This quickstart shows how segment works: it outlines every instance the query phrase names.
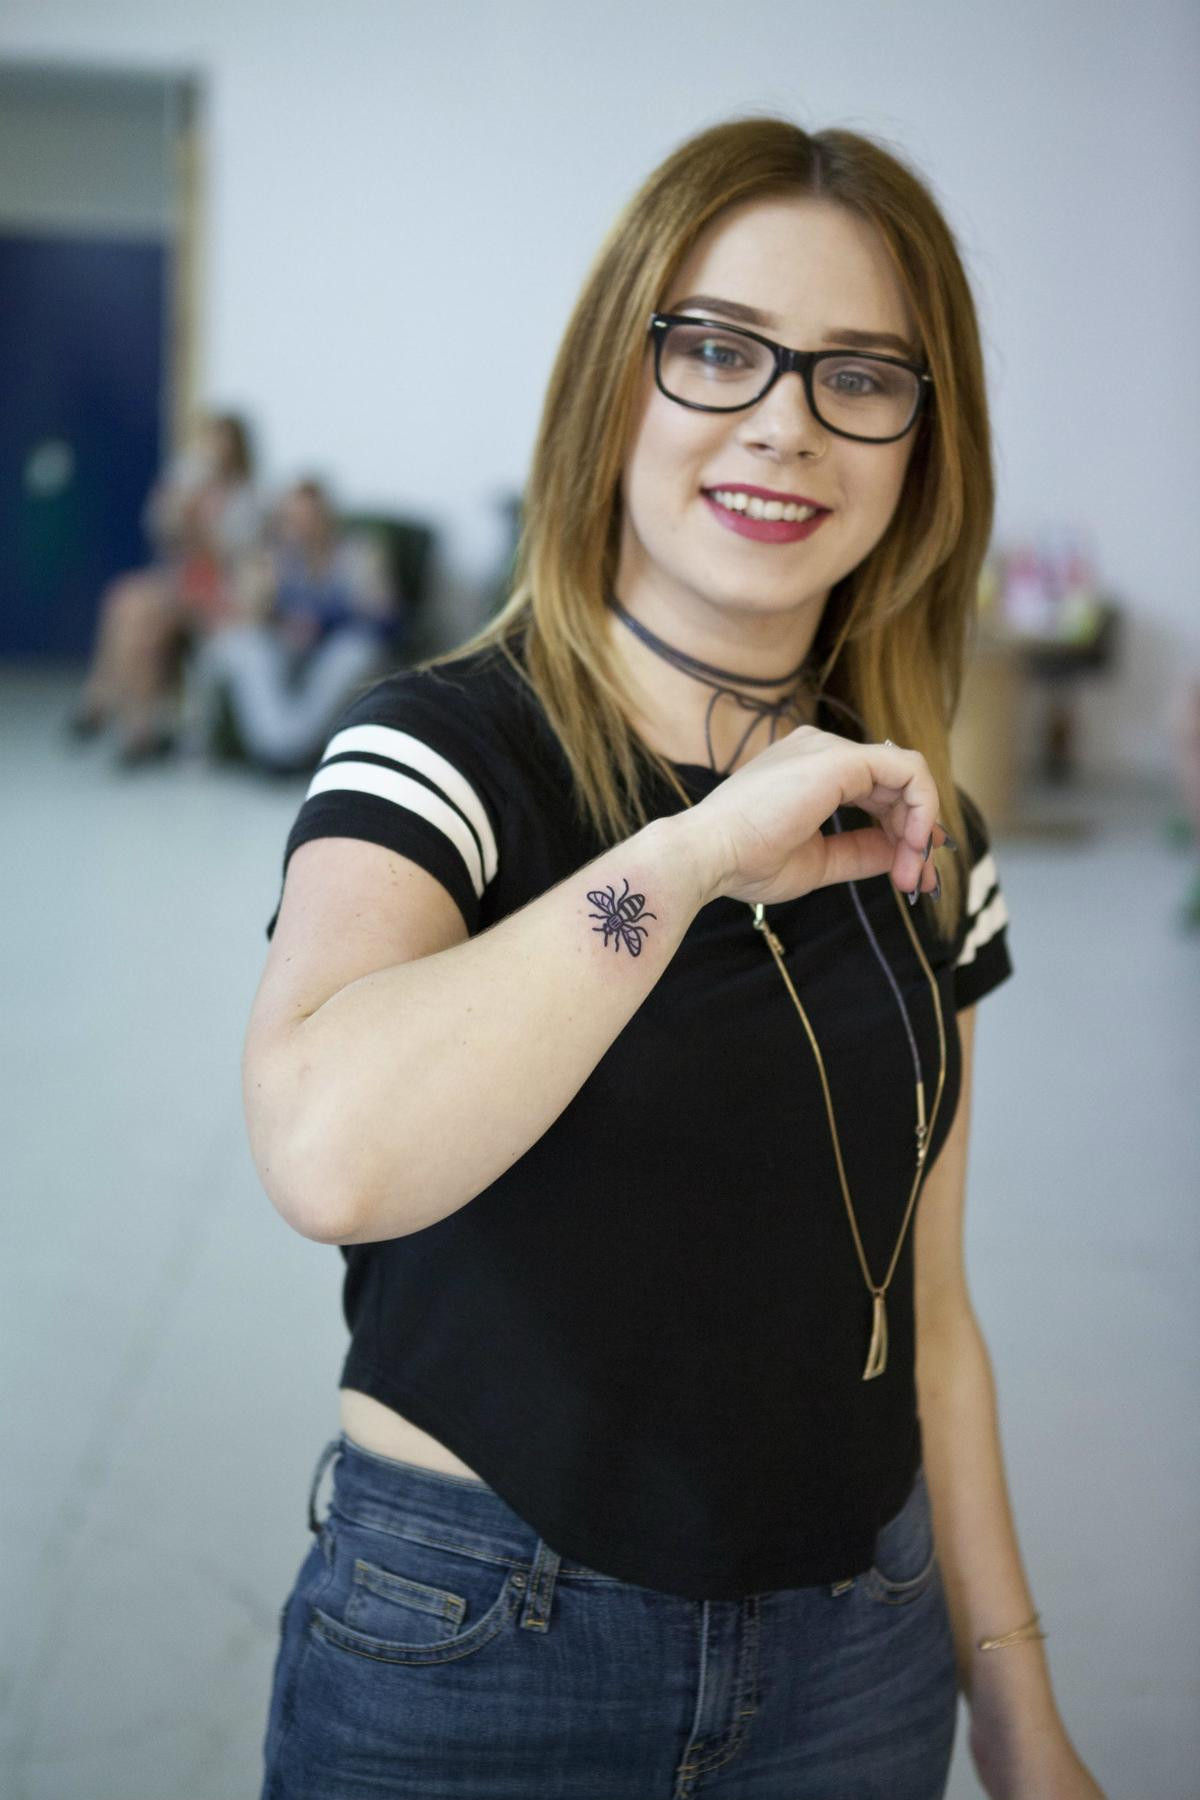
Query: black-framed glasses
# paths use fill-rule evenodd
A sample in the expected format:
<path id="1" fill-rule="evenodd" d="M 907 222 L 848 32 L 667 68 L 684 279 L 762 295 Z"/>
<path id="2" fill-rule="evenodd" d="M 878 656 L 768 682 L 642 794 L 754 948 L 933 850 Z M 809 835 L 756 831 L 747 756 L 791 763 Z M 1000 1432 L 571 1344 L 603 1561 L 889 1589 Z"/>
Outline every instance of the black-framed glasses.
<path id="1" fill-rule="evenodd" d="M 910 432 L 932 391 L 932 376 L 912 363 L 891 356 L 850 351 L 798 351 L 747 329 L 691 315 L 653 312 L 648 327 L 654 343 L 656 385 L 666 397 L 682 405 L 710 412 L 734 412 L 755 405 L 784 373 L 795 371 L 801 376 L 810 408 L 821 424 L 838 435 L 869 442 L 892 442 Z"/>

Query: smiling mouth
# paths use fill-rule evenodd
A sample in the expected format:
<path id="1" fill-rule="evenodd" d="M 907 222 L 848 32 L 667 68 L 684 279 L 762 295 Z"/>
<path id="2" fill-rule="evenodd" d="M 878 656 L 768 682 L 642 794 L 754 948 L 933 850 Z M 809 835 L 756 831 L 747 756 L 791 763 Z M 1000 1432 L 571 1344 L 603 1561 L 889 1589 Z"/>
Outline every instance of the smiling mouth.
<path id="1" fill-rule="evenodd" d="M 737 489 L 703 489 L 704 496 L 730 512 L 761 521 L 803 522 L 830 510 L 810 504 L 769 499 Z"/>

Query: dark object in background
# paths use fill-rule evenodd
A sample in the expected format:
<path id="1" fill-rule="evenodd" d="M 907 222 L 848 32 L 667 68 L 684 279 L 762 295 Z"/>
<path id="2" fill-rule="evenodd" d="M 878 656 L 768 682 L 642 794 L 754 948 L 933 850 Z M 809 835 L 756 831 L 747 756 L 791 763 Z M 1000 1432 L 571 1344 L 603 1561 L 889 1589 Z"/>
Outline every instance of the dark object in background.
<path id="1" fill-rule="evenodd" d="M 415 519 L 365 512 L 346 512 L 339 515 L 340 528 L 348 535 L 361 532 L 374 535 L 382 540 L 397 602 L 396 638 L 404 640 L 399 662 L 408 663 L 419 659 L 429 627 L 428 602 L 431 581 L 435 535 L 433 528 Z"/>
<path id="2" fill-rule="evenodd" d="M 1075 777 L 1078 762 L 1076 719 L 1072 703 L 1077 679 L 1097 670 L 1108 671 L 1116 665 L 1121 653 L 1121 611 L 1115 604 L 1105 603 L 1097 609 L 1096 629 L 1089 639 L 1055 641 L 1030 638 L 1022 642 L 1022 653 L 1027 670 L 1050 689 L 1038 773 L 1049 785 L 1066 785 Z"/>
<path id="3" fill-rule="evenodd" d="M 485 618 L 491 618 L 501 609 L 511 594 L 514 582 L 522 519 L 523 496 L 519 493 L 503 494 L 496 503 L 505 521 L 505 548 L 504 559 L 487 595 L 485 605 Z"/>
<path id="4" fill-rule="evenodd" d="M 161 405 L 168 250 L 163 242 L 103 240 L 72 231 L 51 236 L 9 229 L 0 239 L 0 543 L 0 657 L 85 663 L 94 644 L 100 594 L 113 576 L 146 563 L 147 547 L 138 518 L 162 459 Z"/>

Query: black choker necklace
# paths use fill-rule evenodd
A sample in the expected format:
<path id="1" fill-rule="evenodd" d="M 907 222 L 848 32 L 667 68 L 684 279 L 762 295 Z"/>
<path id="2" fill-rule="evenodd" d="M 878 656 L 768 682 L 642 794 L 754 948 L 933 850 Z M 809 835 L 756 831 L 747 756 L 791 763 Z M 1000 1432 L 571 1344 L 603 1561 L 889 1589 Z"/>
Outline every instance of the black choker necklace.
<path id="1" fill-rule="evenodd" d="M 710 768 L 722 777 L 730 772 L 749 737 L 764 716 L 772 719 L 770 742 L 775 742 L 777 722 L 789 716 L 796 725 L 806 722 L 794 694 L 773 702 L 744 694 L 728 684 L 732 682 L 761 687 L 777 686 L 782 682 L 795 683 L 808 670 L 807 659 L 786 675 L 778 678 L 754 677 L 720 669 L 664 642 L 625 609 L 615 594 L 609 593 L 606 601 L 632 632 L 653 651 L 681 670 L 715 689 L 705 715 L 705 732 Z M 741 706 L 755 715 L 724 770 L 716 770 L 711 733 L 712 713 L 722 694 L 727 694 Z M 813 699 L 831 698 L 810 689 Z"/>

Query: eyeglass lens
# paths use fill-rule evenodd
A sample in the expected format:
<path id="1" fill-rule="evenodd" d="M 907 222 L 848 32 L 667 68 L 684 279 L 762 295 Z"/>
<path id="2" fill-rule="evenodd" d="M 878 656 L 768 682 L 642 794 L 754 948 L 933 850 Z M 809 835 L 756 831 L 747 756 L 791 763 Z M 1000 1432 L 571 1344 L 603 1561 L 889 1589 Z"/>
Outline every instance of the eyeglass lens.
<path id="1" fill-rule="evenodd" d="M 738 333 L 706 325 L 674 324 L 667 328 L 661 346 L 660 376 L 668 394 L 687 405 L 734 409 L 751 403 L 768 386 L 776 366 L 770 348 Z M 862 354 L 840 352 L 821 357 L 813 367 L 813 389 L 816 414 L 826 425 L 865 437 L 889 438 L 905 430 L 918 404 L 920 381 L 911 371 Z"/>

